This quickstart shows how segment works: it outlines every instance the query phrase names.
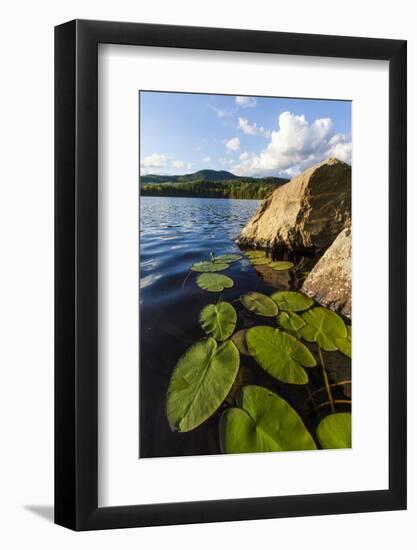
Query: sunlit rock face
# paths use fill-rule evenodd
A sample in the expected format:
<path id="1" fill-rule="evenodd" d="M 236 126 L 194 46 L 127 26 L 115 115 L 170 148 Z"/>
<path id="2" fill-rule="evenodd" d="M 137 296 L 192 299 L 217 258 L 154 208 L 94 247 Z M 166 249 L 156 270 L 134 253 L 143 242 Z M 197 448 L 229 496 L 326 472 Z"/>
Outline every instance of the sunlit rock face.
<path id="1" fill-rule="evenodd" d="M 240 245 L 273 249 L 284 249 L 300 252 L 307 250 L 322 252 L 331 244 L 340 232 L 349 223 L 351 214 L 351 166 L 332 157 L 321 163 L 315 165 L 271 193 L 241 232 L 237 241 Z"/>
<path id="2" fill-rule="evenodd" d="M 351 230 L 350 225 L 342 230 L 333 243 L 327 250 L 310 273 L 304 283 L 301 291 L 312 297 L 320 304 L 346 316 L 351 319 L 351 280 L 352 276 L 351 261 L 351 251 L 352 247 Z"/>

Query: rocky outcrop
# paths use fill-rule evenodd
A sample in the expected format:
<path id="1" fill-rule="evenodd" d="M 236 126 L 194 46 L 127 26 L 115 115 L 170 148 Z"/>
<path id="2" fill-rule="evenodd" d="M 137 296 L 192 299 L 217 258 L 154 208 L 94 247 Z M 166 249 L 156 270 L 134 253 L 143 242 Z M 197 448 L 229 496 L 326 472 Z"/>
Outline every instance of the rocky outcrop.
<path id="1" fill-rule="evenodd" d="M 351 166 L 334 158 L 330 158 L 325 161 L 315 165 L 271 193 L 242 231 L 237 241 L 241 246 L 252 246 L 270 249 L 284 249 L 303 252 L 307 250 L 322 251 L 326 249 L 350 220 L 351 204 Z"/>
<path id="2" fill-rule="evenodd" d="M 352 275 L 351 264 L 351 229 L 349 225 L 342 231 L 320 259 L 306 279 L 301 290 L 322 305 L 342 314 L 351 319 L 351 279 Z"/>

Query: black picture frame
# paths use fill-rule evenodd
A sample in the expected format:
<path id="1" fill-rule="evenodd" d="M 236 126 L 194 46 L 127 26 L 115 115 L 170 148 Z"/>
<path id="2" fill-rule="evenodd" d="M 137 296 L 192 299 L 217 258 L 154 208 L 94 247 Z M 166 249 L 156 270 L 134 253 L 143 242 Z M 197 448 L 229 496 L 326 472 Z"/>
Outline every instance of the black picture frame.
<path id="1" fill-rule="evenodd" d="M 394 510 L 406 509 L 406 41 L 213 28 L 206 28 L 79 20 L 74 20 L 55 27 L 55 523 L 76 530 L 86 530 L 270 518 Z M 238 499 L 111 507 L 98 507 L 98 313 L 98 45 L 103 43 L 312 56 L 381 60 L 389 61 L 389 403 L 389 488 L 385 490 Z"/>

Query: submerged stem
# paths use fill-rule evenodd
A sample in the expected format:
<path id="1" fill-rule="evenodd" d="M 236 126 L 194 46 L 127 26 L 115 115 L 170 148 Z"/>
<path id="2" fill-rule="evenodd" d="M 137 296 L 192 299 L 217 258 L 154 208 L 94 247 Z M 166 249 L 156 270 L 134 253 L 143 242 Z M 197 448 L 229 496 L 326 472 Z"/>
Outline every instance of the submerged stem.
<path id="1" fill-rule="evenodd" d="M 351 380 L 346 379 L 339 382 L 336 382 L 329 385 L 330 388 L 334 388 L 340 386 L 351 384 Z M 311 393 L 311 398 L 317 394 L 321 392 L 326 390 L 326 387 L 322 387 L 312 392 Z"/>
<path id="2" fill-rule="evenodd" d="M 190 275 L 191 275 L 192 271 L 190 270 L 187 274 L 182 284 L 182 290 L 185 286 L 186 282 Z"/>
<path id="3" fill-rule="evenodd" d="M 312 403 L 316 413 L 321 417 L 320 411 L 318 407 L 317 408 L 317 404 L 311 391 L 307 384 L 306 389 L 308 394 L 308 398 L 307 401 L 310 400 L 311 400 Z"/>
<path id="4" fill-rule="evenodd" d="M 333 413 L 335 412 L 334 401 L 332 395 L 326 370 L 323 355 L 320 347 L 318 343 L 317 345 L 318 351 L 321 366 L 322 366 L 323 375 L 324 381 L 329 399 L 330 406 Z"/>

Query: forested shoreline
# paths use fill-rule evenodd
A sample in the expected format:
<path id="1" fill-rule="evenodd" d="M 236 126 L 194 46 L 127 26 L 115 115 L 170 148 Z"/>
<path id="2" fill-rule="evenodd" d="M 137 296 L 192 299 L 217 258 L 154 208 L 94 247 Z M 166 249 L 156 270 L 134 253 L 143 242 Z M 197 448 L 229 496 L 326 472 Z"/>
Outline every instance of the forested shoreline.
<path id="1" fill-rule="evenodd" d="M 223 181 L 192 181 L 181 183 L 157 183 L 141 185 L 140 189 L 141 195 L 146 196 L 187 197 L 215 198 L 244 199 L 252 199 L 259 200 L 263 199 L 272 191 L 286 182 L 286 180 L 281 181 L 276 179 L 270 181 L 266 178 L 256 181 L 248 181 L 235 179 Z"/>

